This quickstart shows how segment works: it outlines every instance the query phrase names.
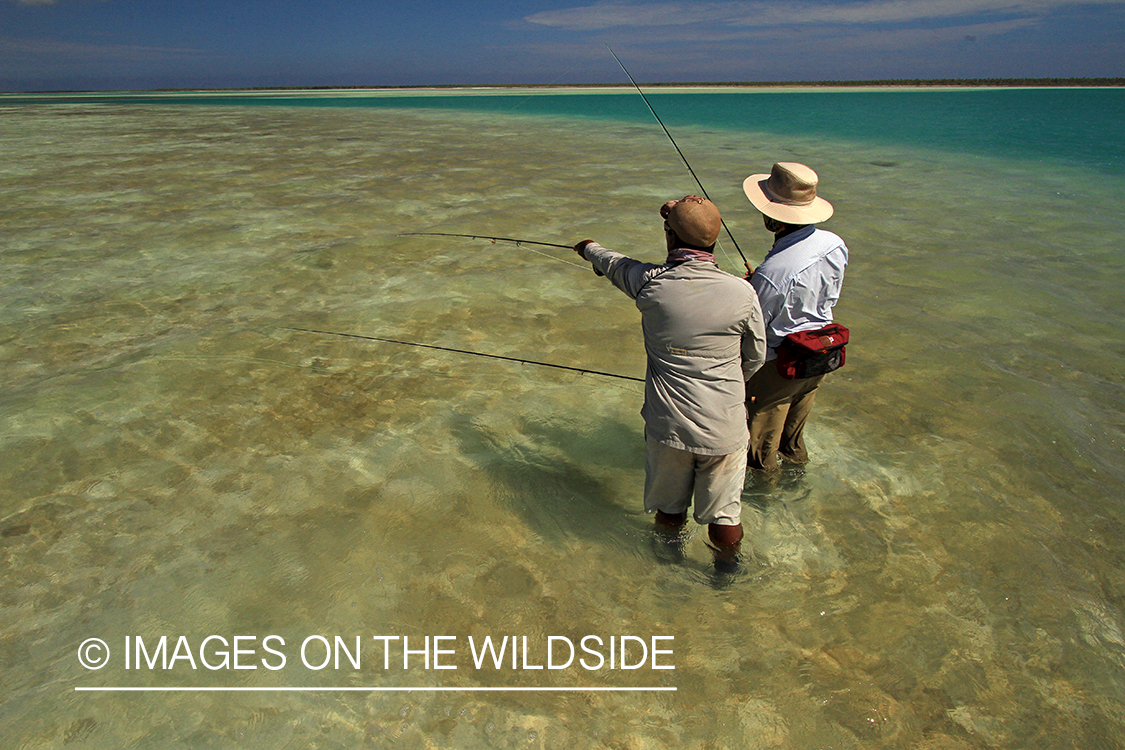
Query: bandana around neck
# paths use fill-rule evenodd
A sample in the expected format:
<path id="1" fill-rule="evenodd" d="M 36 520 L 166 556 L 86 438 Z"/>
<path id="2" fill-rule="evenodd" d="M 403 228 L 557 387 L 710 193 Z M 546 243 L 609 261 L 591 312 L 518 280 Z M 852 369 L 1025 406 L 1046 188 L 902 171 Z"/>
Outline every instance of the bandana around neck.
<path id="1" fill-rule="evenodd" d="M 665 264 L 684 262 L 692 260 L 700 260 L 715 263 L 714 254 L 706 251 L 680 247 L 669 251 Z"/>

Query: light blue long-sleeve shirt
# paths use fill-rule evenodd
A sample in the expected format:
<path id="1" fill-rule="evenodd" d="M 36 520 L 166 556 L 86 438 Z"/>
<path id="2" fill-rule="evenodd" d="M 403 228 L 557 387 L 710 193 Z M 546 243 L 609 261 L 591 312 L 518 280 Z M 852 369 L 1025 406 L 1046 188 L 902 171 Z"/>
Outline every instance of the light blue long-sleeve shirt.
<path id="1" fill-rule="evenodd" d="M 776 349 L 788 334 L 822 327 L 833 322 L 832 310 L 839 297 L 848 260 L 848 250 L 842 239 L 834 234 L 811 225 L 797 230 L 777 241 L 762 263 L 753 271 L 750 281 L 758 296 L 765 322 L 768 361 L 776 358 Z"/>

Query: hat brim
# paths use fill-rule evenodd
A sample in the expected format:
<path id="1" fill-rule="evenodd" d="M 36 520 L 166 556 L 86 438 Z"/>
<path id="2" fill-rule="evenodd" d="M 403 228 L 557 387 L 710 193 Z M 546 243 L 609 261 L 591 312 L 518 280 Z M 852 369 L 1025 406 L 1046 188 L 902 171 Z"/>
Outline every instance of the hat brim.
<path id="1" fill-rule="evenodd" d="M 813 202 L 805 206 L 796 206 L 773 201 L 766 192 L 765 188 L 770 177 L 768 174 L 755 174 L 746 178 L 743 183 L 743 190 L 749 200 L 761 213 L 784 223 L 801 225 L 820 223 L 831 217 L 834 211 L 833 206 L 825 199 L 818 197 L 814 198 Z"/>

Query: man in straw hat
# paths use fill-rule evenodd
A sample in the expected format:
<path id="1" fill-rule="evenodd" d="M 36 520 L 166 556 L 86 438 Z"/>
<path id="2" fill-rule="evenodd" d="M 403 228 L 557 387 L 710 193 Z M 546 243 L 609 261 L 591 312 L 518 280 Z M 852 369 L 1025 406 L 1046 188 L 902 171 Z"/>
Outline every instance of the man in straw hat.
<path id="1" fill-rule="evenodd" d="M 744 280 L 719 270 L 712 253 L 722 224 L 718 210 L 709 200 L 691 195 L 661 206 L 668 255 L 662 264 L 642 263 L 588 240 L 576 244 L 575 251 L 635 302 L 641 313 L 647 361 L 643 415 L 645 425 L 646 447 L 644 503 L 647 512 L 655 514 L 657 541 L 669 541 L 677 550 L 694 496 L 694 520 L 707 525 L 717 571 L 734 571 L 743 534 L 740 517 L 748 435 L 745 407 L 745 381 L 761 366 L 765 355 L 765 337 L 761 312 L 755 292 Z"/>
<path id="2" fill-rule="evenodd" d="M 833 205 L 817 195 L 818 175 L 810 168 L 800 163 L 784 162 L 775 164 L 769 174 L 752 174 L 742 183 L 747 198 L 763 215 L 766 228 L 775 235 L 773 246 L 762 263 L 750 274 L 750 282 L 757 293 L 765 319 L 767 342 L 767 362 L 747 384 L 750 443 L 748 465 L 755 470 L 777 471 L 779 458 L 801 464 L 809 459 L 802 432 L 824 375 L 799 379 L 784 379 L 774 364 L 778 347 L 788 334 L 819 329 L 833 322 L 832 310 L 839 297 L 849 252 L 841 237 L 813 226 L 831 217 Z"/>

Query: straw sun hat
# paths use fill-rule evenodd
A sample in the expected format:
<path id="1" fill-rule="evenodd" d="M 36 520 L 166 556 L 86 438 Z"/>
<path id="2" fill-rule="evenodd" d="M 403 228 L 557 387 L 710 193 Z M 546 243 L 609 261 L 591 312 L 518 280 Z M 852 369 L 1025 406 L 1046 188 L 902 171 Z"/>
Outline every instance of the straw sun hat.
<path id="1" fill-rule="evenodd" d="M 833 207 L 829 202 L 816 195 L 818 176 L 812 169 L 800 163 L 788 162 L 774 163 L 770 174 L 754 174 L 744 180 L 743 189 L 750 202 L 764 215 L 787 224 L 803 225 L 823 222 L 833 214 Z"/>

